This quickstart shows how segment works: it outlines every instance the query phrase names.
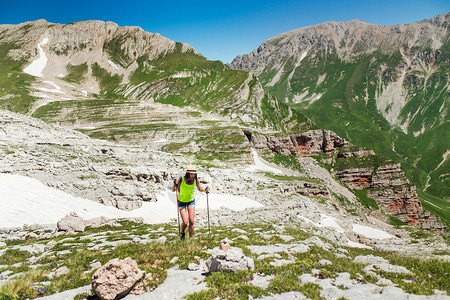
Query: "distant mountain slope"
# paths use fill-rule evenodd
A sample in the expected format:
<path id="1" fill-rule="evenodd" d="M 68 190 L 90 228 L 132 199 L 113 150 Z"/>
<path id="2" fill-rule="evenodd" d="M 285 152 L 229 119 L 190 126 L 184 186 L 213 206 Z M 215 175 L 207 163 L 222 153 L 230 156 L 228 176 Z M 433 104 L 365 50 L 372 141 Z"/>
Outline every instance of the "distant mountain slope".
<path id="1" fill-rule="evenodd" d="M 406 25 L 385 26 L 373 25 L 357 20 L 346 22 L 330 22 L 295 30 L 278 35 L 266 41 L 256 50 L 246 55 L 236 57 L 230 66 L 235 69 L 250 71 L 257 75 L 266 90 L 308 116 L 320 127 L 330 129 L 355 144 L 374 149 L 377 153 L 402 162 L 411 180 L 425 191 L 441 197 L 450 197 L 450 164 L 448 158 L 450 146 L 449 106 L 449 89 L 450 55 L 449 30 L 450 12 L 430 19 Z"/>
<path id="2" fill-rule="evenodd" d="M 201 112 L 212 112 L 219 118 L 224 118 L 233 123 L 262 129 L 288 131 L 308 130 L 313 126 L 311 121 L 300 113 L 266 94 L 256 76 L 244 71 L 234 71 L 220 62 L 207 60 L 188 44 L 174 42 L 156 33 L 146 32 L 138 27 L 120 27 L 112 22 L 90 21 L 65 24 L 55 24 L 40 20 L 16 25 L 0 25 L 0 107 L 41 118 L 49 122 L 56 122 L 72 126 L 94 136 L 115 140 L 136 140 L 149 143 L 156 138 L 179 138 L 183 142 L 196 134 L 186 132 L 185 119 L 195 125 L 205 120 Z M 181 114 L 172 114 L 173 108 L 161 104 L 169 104 L 187 109 Z M 182 123 L 181 127 L 177 125 L 178 121 Z"/>

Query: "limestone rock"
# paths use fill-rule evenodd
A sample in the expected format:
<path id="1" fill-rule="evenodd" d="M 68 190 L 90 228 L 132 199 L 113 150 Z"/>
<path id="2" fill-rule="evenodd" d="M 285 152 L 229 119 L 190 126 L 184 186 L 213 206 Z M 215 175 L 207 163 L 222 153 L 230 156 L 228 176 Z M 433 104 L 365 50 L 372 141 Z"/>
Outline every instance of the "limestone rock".
<path id="1" fill-rule="evenodd" d="M 101 217 L 97 217 L 92 219 L 86 220 L 85 219 L 84 223 L 86 227 L 96 228 L 108 225 L 112 226 L 113 225 L 112 221 L 109 218 L 102 216 Z"/>
<path id="2" fill-rule="evenodd" d="M 78 232 L 84 232 L 85 226 L 84 220 L 80 217 L 74 212 L 70 214 L 65 216 L 64 218 L 57 222 L 57 227 L 59 231 Z"/>
<path id="3" fill-rule="evenodd" d="M 382 257 L 370 255 L 365 255 L 367 256 L 356 256 L 353 261 L 357 263 L 366 264 L 375 264 L 388 263 L 388 261 Z"/>
<path id="4" fill-rule="evenodd" d="M 365 267 L 364 270 L 366 272 L 374 270 L 382 270 L 386 272 L 393 273 L 397 273 L 408 274 L 412 273 L 409 270 L 402 266 L 392 265 L 388 263 L 380 263 L 376 264 L 371 264 Z"/>
<path id="5" fill-rule="evenodd" d="M 251 144 L 256 148 L 262 149 L 267 148 L 277 153 L 284 155 L 305 155 L 307 156 L 324 152 L 329 153 L 336 148 L 348 144 L 345 140 L 336 135 L 334 132 L 327 130 L 312 130 L 302 133 L 281 137 L 258 134 L 250 130 L 246 130 L 245 133 Z"/>
<path id="6" fill-rule="evenodd" d="M 47 251 L 53 248 L 57 244 L 56 241 L 52 240 L 53 241 L 49 241 L 45 246 L 45 251 Z"/>
<path id="7" fill-rule="evenodd" d="M 118 259 L 112 259 L 94 273 L 92 277 L 92 281 L 91 285 L 96 295 L 103 300 L 108 300 L 119 299 L 129 293 L 134 285 L 145 277 L 145 272 L 139 269 L 136 262 L 128 257 L 122 260 Z"/>
<path id="8" fill-rule="evenodd" d="M 209 251 L 208 251 L 211 255 L 206 262 L 206 265 L 210 272 L 227 271 L 231 271 L 236 273 L 245 270 L 254 269 L 254 263 L 253 258 L 248 257 L 243 254 L 242 249 L 234 247 L 231 248 L 226 251 L 222 250 L 218 247 L 217 247 Z"/>

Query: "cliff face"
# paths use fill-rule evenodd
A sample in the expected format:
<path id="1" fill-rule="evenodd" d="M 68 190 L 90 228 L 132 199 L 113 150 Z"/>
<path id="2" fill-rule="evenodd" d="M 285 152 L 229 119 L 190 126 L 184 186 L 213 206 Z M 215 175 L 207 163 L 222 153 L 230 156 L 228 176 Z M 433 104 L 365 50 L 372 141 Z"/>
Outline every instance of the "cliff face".
<path id="1" fill-rule="evenodd" d="M 252 145 L 256 148 L 262 149 L 267 148 L 274 152 L 283 155 L 289 155 L 308 156 L 324 152 L 325 153 L 330 153 L 336 148 L 347 144 L 348 143 L 338 136 L 333 132 L 328 130 L 322 130 L 311 130 L 303 133 L 280 137 L 267 135 L 260 135 L 248 130 L 244 132 Z"/>
<path id="2" fill-rule="evenodd" d="M 389 160 L 377 158 L 372 150 L 357 149 L 345 150 L 344 147 L 354 147 L 330 130 L 311 130 L 303 133 L 280 137 L 258 134 L 248 130 L 244 132 L 252 146 L 258 149 L 268 149 L 276 153 L 283 155 L 309 156 L 324 153 L 330 155 L 335 175 L 351 189 L 366 189 L 368 197 L 374 199 L 381 210 L 390 215 L 394 216 L 407 224 L 429 230 L 441 231 L 446 227 L 438 222 L 436 218 L 424 210 L 416 192 L 416 187 L 409 182 L 401 168 L 401 163 L 393 163 Z M 330 197 L 329 193 L 325 197 Z"/>
<path id="3" fill-rule="evenodd" d="M 266 90 L 273 95 L 290 103 L 298 110 L 310 117 L 318 127 L 332 130 L 352 143 L 374 150 L 380 155 L 399 158 L 415 186 L 442 199 L 450 195 L 447 151 L 450 147 L 449 139 L 437 143 L 429 142 L 439 140 L 449 131 L 449 105 L 448 96 L 450 72 L 449 42 L 450 38 L 450 13 L 413 23 L 385 26 L 370 24 L 357 20 L 342 22 L 328 22 L 282 33 L 267 40 L 251 53 L 236 57 L 230 66 L 236 69 L 246 70 L 256 74 Z"/>
<path id="4" fill-rule="evenodd" d="M 416 187 L 409 182 L 401 168 L 401 163 L 362 168 L 353 168 L 335 171 L 336 176 L 340 178 L 342 182 L 353 189 L 367 189 L 367 196 L 376 200 L 379 207 L 388 214 L 394 216 L 404 222 L 427 230 L 443 230 L 444 226 L 437 221 L 435 217 L 428 212 L 424 210 L 416 192 Z"/>

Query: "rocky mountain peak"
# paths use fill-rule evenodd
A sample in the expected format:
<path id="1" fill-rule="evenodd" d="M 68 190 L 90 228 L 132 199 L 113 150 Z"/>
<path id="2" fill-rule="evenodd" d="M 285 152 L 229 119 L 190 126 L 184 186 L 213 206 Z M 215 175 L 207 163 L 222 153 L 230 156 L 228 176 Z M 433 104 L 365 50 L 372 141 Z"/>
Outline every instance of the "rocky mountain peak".
<path id="1" fill-rule="evenodd" d="M 410 24 L 400 24 L 389 26 L 374 25 L 358 20 L 343 22 L 328 22 L 283 33 L 266 40 L 256 49 L 248 54 L 236 57 L 230 65 L 231 68 L 248 71 L 256 75 L 266 91 L 289 103 L 299 111 L 309 116 L 319 127 L 330 129 L 351 142 L 372 149 L 378 149 L 378 154 L 402 160 L 413 169 L 421 165 L 418 172 L 434 172 L 434 176 L 416 176 L 412 181 L 438 195 L 449 197 L 444 178 L 449 174 L 445 169 L 449 144 L 437 146 L 430 142 L 441 137 L 447 131 L 448 107 L 448 68 L 449 26 L 450 12 Z M 382 147 L 380 140 L 390 140 Z M 415 145 L 415 151 L 408 145 Z M 428 184 L 433 181 L 437 187 Z M 390 132 L 387 137 L 386 130 Z"/>

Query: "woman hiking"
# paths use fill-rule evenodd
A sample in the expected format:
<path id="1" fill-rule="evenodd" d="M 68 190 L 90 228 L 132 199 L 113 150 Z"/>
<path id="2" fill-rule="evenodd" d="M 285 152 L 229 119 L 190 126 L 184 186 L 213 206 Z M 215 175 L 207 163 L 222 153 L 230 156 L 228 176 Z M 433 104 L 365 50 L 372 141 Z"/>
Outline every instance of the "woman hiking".
<path id="1" fill-rule="evenodd" d="M 174 180 L 174 185 L 171 191 L 175 191 L 178 187 L 179 192 L 177 202 L 178 200 L 178 207 L 182 220 L 181 230 L 180 237 L 183 241 L 185 238 L 185 230 L 189 224 L 189 238 L 193 238 L 194 234 L 194 223 L 195 207 L 194 190 L 196 186 L 199 191 L 209 193 L 209 188 L 202 188 L 197 177 L 197 172 L 195 167 L 189 164 L 186 169 L 186 175 Z"/>

